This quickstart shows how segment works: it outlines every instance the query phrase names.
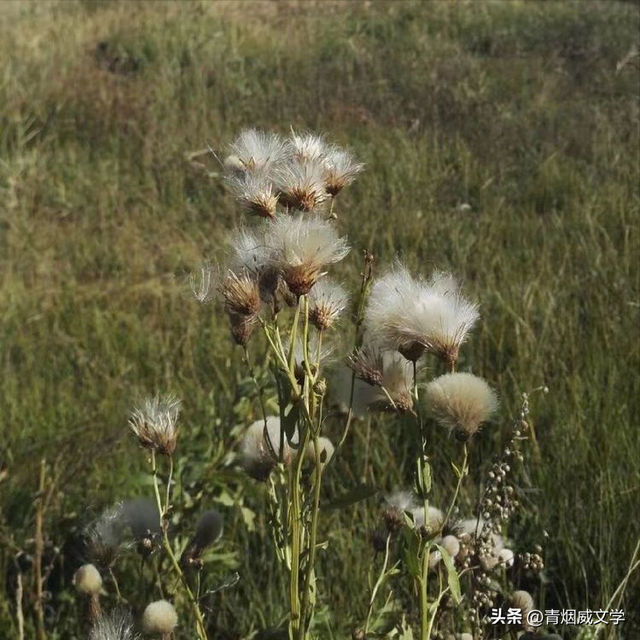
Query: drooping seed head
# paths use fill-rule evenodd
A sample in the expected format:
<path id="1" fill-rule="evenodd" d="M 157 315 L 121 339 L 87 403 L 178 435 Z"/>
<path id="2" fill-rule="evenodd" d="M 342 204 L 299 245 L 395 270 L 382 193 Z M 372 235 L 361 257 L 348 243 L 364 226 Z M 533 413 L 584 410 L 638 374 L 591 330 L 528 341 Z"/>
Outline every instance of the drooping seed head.
<path id="1" fill-rule="evenodd" d="M 383 376 L 381 385 L 377 387 L 369 387 L 371 396 L 369 400 L 369 408 L 374 411 L 393 412 L 405 413 L 413 408 L 413 397 L 412 393 L 413 377 L 412 367 L 405 359 L 395 352 L 388 351 L 383 353 Z"/>
<path id="2" fill-rule="evenodd" d="M 396 491 L 386 497 L 384 503 L 381 515 L 384 522 L 389 533 L 394 533 L 406 525 L 406 521 L 405 514 L 407 513 L 413 517 L 415 512 L 419 507 L 416 497 L 412 492 L 406 491 Z"/>
<path id="3" fill-rule="evenodd" d="M 382 353 L 374 347 L 363 347 L 353 351 L 347 358 L 347 365 L 355 374 L 358 379 L 372 386 L 381 386 L 384 378 L 384 369 Z"/>
<path id="4" fill-rule="evenodd" d="M 86 545 L 89 558 L 103 568 L 107 569 L 111 568 L 125 546 L 123 517 L 121 503 L 107 509 L 86 529 Z"/>
<path id="5" fill-rule="evenodd" d="M 222 284 L 221 289 L 224 300 L 225 310 L 229 314 L 253 319 L 259 313 L 262 304 L 260 295 L 259 282 L 254 276 L 247 272 L 242 272 L 238 274 L 229 270 Z"/>
<path id="6" fill-rule="evenodd" d="M 221 514 L 215 510 L 209 510 L 201 514 L 195 526 L 194 533 L 181 556 L 180 561 L 180 565 L 187 568 L 194 567 L 200 568 L 203 566 L 202 555 L 206 548 L 216 542 L 221 538 L 223 531 L 223 519 Z"/>

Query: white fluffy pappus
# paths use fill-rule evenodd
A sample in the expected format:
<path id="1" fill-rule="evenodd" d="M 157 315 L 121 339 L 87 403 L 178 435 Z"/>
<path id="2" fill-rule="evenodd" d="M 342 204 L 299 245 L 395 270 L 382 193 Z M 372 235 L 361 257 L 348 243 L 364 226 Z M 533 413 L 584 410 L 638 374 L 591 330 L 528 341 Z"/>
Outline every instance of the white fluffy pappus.
<path id="1" fill-rule="evenodd" d="M 94 623 L 89 633 L 89 640 L 136 640 L 139 636 L 134 633 L 134 626 L 130 615 L 125 609 L 117 609 L 109 614 L 101 614 Z"/>
<path id="2" fill-rule="evenodd" d="M 263 226 L 258 228 L 262 233 L 259 234 L 253 230 L 245 229 L 238 230 L 229 238 L 228 243 L 230 252 L 229 261 L 229 268 L 235 272 L 239 272 L 245 270 L 251 273 L 258 273 L 265 269 L 269 262 L 269 251 L 264 239 L 264 234 L 267 227 Z"/>
<path id="3" fill-rule="evenodd" d="M 326 437 L 320 437 L 318 440 L 318 446 L 320 463 L 323 466 L 329 463 L 335 451 L 335 448 L 332 442 Z M 316 463 L 316 449 L 313 441 L 309 441 L 307 445 L 305 453 L 305 458 L 309 461 L 314 464 Z"/>
<path id="4" fill-rule="evenodd" d="M 292 458 L 292 450 L 287 440 L 287 436 L 281 428 L 280 418 L 275 416 L 267 417 L 265 434 L 265 420 L 257 420 L 249 426 L 243 437 L 240 448 L 241 461 L 246 472 L 256 480 L 265 480 L 279 460 L 288 465 Z"/>
<path id="5" fill-rule="evenodd" d="M 425 511 L 424 506 L 419 506 L 414 512 L 414 523 L 417 529 L 424 527 L 431 535 L 442 528 L 444 521 L 444 515 L 441 510 L 429 504 L 426 519 L 425 516 Z"/>
<path id="6" fill-rule="evenodd" d="M 426 350 L 433 353 L 450 364 L 456 361 L 460 347 L 479 318 L 477 306 L 462 296 L 459 285 L 452 275 L 436 272 L 428 282 L 421 279 L 414 279 L 404 266 L 398 265 L 373 284 L 365 313 L 365 327 L 386 348 L 399 350 L 408 360 L 417 361 Z"/>
<path id="7" fill-rule="evenodd" d="M 101 575 L 97 568 L 92 564 L 85 564 L 78 568 L 73 577 L 73 584 L 78 592 L 88 595 L 96 595 L 100 593 L 103 583 Z"/>
<path id="8" fill-rule="evenodd" d="M 290 157 L 295 161 L 302 164 L 310 162 L 320 162 L 324 161 L 328 148 L 324 135 L 307 132 L 296 132 L 292 128 L 290 136 L 287 140 L 287 151 Z"/>
<path id="9" fill-rule="evenodd" d="M 279 199 L 283 206 L 300 211 L 309 212 L 315 209 L 324 203 L 328 197 L 325 185 L 325 177 L 326 171 L 325 167 L 320 161 L 312 160 L 301 162 L 294 160 L 284 164 L 279 167 L 275 178 Z"/>
<path id="10" fill-rule="evenodd" d="M 432 380 L 426 387 L 426 398 L 429 410 L 438 423 L 446 428 L 460 440 L 465 441 L 475 434 L 483 423 L 487 421 L 497 409 L 498 403 L 496 394 L 484 380 L 470 373 L 449 373 Z"/>
<path id="11" fill-rule="evenodd" d="M 172 633 L 178 623 L 178 617 L 174 606 L 169 602 L 165 600 L 159 600 L 148 604 L 143 613 L 142 620 L 142 625 L 144 633 L 150 635 L 155 634 L 165 636 Z"/>
<path id="12" fill-rule="evenodd" d="M 309 294 L 309 299 L 310 321 L 318 330 L 322 331 L 331 327 L 339 317 L 345 309 L 349 301 L 349 294 L 343 286 L 334 282 L 327 278 L 322 278 L 314 285 Z"/>
<path id="13" fill-rule="evenodd" d="M 266 132 L 255 129 L 248 129 L 241 132 L 230 146 L 231 157 L 236 157 L 246 172 L 271 170 L 286 158 L 289 152 L 286 142 L 278 134 L 271 132 Z"/>
<path id="14" fill-rule="evenodd" d="M 359 404 L 364 402 L 370 411 L 398 411 L 403 412 L 411 410 L 413 406 L 413 397 L 412 393 L 413 381 L 413 373 L 412 368 L 405 358 L 392 351 L 384 351 L 382 355 L 382 378 L 380 386 L 371 386 L 364 383 L 364 387 L 358 386 L 357 390 L 360 395 L 356 399 Z"/>
<path id="15" fill-rule="evenodd" d="M 344 188 L 352 184 L 358 174 L 364 169 L 364 165 L 356 161 L 354 156 L 350 151 L 333 146 L 326 152 L 325 163 L 325 170 L 324 175 L 326 192 L 334 198 Z"/>
<path id="16" fill-rule="evenodd" d="M 342 260 L 349 252 L 350 248 L 346 238 L 340 236 L 335 226 L 329 221 L 314 217 L 278 215 L 266 228 L 265 243 L 268 249 L 270 263 L 281 274 L 291 292 L 298 296 L 307 294 L 323 274 L 323 269 Z"/>
<path id="17" fill-rule="evenodd" d="M 156 395 L 141 400 L 136 405 L 130 415 L 129 425 L 143 447 L 167 455 L 172 455 L 177 444 L 178 426 L 178 421 L 181 408 L 181 401 L 173 395 Z"/>
<path id="18" fill-rule="evenodd" d="M 266 218 L 273 218 L 276 213 L 278 198 L 273 182 L 261 172 L 248 172 L 229 177 L 227 181 L 234 196 L 248 212 L 259 217 Z"/>

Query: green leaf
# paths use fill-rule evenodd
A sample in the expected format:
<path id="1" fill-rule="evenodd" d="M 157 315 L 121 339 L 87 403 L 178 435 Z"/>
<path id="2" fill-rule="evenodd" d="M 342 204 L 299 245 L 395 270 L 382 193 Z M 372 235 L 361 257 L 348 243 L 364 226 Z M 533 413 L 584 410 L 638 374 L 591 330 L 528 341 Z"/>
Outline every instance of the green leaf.
<path id="1" fill-rule="evenodd" d="M 439 545 L 435 544 L 436 548 L 440 551 L 443 562 L 447 570 L 447 575 L 448 585 L 454 600 L 457 604 L 461 602 L 461 593 L 459 579 L 451 557 L 445 549 Z"/>
<path id="2" fill-rule="evenodd" d="M 403 543 L 403 549 L 404 561 L 408 571 L 413 577 L 418 578 L 421 572 L 419 555 L 420 547 L 420 541 L 413 528 L 411 529 L 403 529 L 402 533 Z"/>
<path id="3" fill-rule="evenodd" d="M 329 503 L 325 508 L 330 510 L 341 509 L 351 506 L 359 502 L 367 499 L 377 494 L 379 490 L 370 485 L 365 484 L 361 484 Z"/>
<path id="4" fill-rule="evenodd" d="M 288 413 L 282 412 L 282 426 L 286 434 L 288 439 L 291 440 L 295 434 L 299 416 L 300 412 L 299 406 L 297 405 L 291 407 Z"/>

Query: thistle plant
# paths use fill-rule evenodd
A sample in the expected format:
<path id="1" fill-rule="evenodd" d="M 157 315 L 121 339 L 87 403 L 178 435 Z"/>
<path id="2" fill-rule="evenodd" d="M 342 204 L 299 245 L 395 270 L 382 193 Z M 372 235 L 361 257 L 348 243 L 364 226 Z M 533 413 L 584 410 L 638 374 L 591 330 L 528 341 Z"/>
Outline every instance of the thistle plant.
<path id="1" fill-rule="evenodd" d="M 509 441 L 484 480 L 471 487 L 470 450 L 498 411 L 498 396 L 489 383 L 468 371 L 457 371 L 460 355 L 480 318 L 479 308 L 452 274 L 437 271 L 429 275 L 414 275 L 399 261 L 375 279 L 372 255 L 365 250 L 359 290 L 353 296 L 332 271 L 350 254 L 351 244 L 341 231 L 333 202 L 364 169 L 351 152 L 311 133 L 292 132 L 288 137 L 250 129 L 237 136 L 225 160 L 226 182 L 247 221 L 228 238 L 228 259 L 221 269 L 205 264 L 191 279 L 191 291 L 201 304 L 216 300 L 227 315 L 230 338 L 238 346 L 257 393 L 260 413 L 245 425 L 235 455 L 250 481 L 263 488 L 272 542 L 287 584 L 286 632 L 290 640 L 320 638 L 316 617 L 319 589 L 317 555 L 328 546 L 320 541 L 324 475 L 336 470 L 355 421 L 378 413 L 413 430 L 414 486 L 385 495 L 378 530 L 373 536 L 374 548 L 385 557 L 369 595 L 366 619 L 354 631 L 353 638 L 411 637 L 413 627 L 421 640 L 445 636 L 483 638 L 488 608 L 499 606 L 519 607 L 524 614 L 533 608 L 532 596 L 508 582 L 506 572 L 518 567 L 532 573 L 543 567 L 539 552 L 516 554 L 505 541 L 505 527 L 519 505 L 510 478 L 513 463 L 521 458 L 520 443 L 527 438 L 528 398 L 512 428 Z M 215 510 L 204 510 L 181 545 L 172 540 L 174 458 L 179 451 L 181 401 L 170 395 L 155 395 L 135 404 L 128 423 L 148 459 L 154 501 L 128 501 L 106 511 L 87 530 L 87 551 L 92 563 L 78 569 L 75 586 L 85 600 L 92 638 L 133 637 L 129 622 L 102 612 L 100 595 L 106 585 L 123 601 L 113 569 L 121 555 L 135 543 L 144 563 L 151 559 L 160 600 L 146 601 L 139 625 L 145 635 L 169 640 L 180 626 L 207 640 L 210 629 L 201 584 L 205 550 L 222 536 L 224 520 Z M 432 462 L 444 440 L 451 440 L 460 451 L 451 465 L 455 477 L 442 504 L 433 504 Z M 409 574 L 410 605 L 394 600 L 391 590 L 379 611 L 376 603 L 387 584 Z M 461 518 L 461 496 L 477 496 L 473 517 Z M 273 376 L 271 386 L 259 383 L 255 362 L 264 362 Z M 347 317 L 355 321 L 351 346 L 340 351 Z M 172 581 L 169 589 L 157 570 L 162 561 L 169 565 Z M 330 382 L 339 377 L 340 385 L 333 399 Z M 330 412 L 330 402 L 343 408 L 342 413 Z"/>
<path id="2" fill-rule="evenodd" d="M 272 133 L 247 130 L 232 143 L 225 164 L 229 189 L 249 216 L 246 223 L 229 238 L 229 261 L 217 276 L 210 267 L 194 278 L 192 288 L 200 302 L 217 296 L 228 315 L 231 337 L 243 350 L 244 360 L 259 392 L 262 417 L 247 427 L 239 449 L 241 464 L 250 478 L 265 485 L 275 552 L 288 576 L 289 640 L 312 638 L 317 597 L 316 564 L 323 478 L 346 443 L 354 418 L 375 412 L 410 416 L 415 424 L 415 481 L 413 489 L 388 496 L 383 510 L 384 532 L 376 537 L 378 550 L 386 553 L 383 568 L 372 594 L 366 623 L 353 637 L 369 637 L 376 595 L 395 568 L 389 569 L 391 541 L 399 537 L 418 603 L 419 639 L 426 640 L 453 627 L 455 615 L 446 620 L 445 608 L 453 599 L 460 611 L 468 611 L 462 622 L 479 634 L 482 607 L 494 601 L 477 599 L 482 591 L 475 577 L 470 597 L 461 593 L 461 579 L 479 569 L 485 573 L 514 564 L 514 553 L 505 547 L 498 525 L 488 517 L 460 522 L 458 500 L 469 472 L 469 450 L 484 424 L 491 420 L 498 407 L 497 395 L 487 382 L 469 372 L 455 371 L 462 348 L 480 318 L 478 305 L 463 293 L 461 284 L 452 274 L 436 271 L 428 277 L 414 276 L 400 262 L 374 280 L 372 256 L 367 252 L 354 314 L 356 327 L 352 350 L 343 356 L 348 373 L 342 373 L 342 404 L 347 412 L 340 437 L 334 445 L 323 432 L 333 417 L 327 411 L 327 344 L 334 336 L 351 297 L 329 272 L 350 253 L 350 245 L 339 229 L 333 201 L 364 169 L 351 152 L 328 142 L 324 136 L 292 131 L 286 140 Z M 461 460 L 452 466 L 457 477 L 448 504 L 441 510 L 430 503 L 432 492 L 431 458 L 436 441 L 453 436 L 461 447 Z M 273 378 L 279 415 L 268 415 L 266 391 L 256 379 L 248 344 L 260 332 Z M 429 382 L 424 380 L 422 362 L 433 357 L 444 371 Z"/>

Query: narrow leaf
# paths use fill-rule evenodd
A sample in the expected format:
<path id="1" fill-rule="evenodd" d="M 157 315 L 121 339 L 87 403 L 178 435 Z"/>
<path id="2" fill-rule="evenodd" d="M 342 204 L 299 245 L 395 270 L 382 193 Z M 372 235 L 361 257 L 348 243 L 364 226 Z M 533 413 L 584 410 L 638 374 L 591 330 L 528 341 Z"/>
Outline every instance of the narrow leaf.
<path id="1" fill-rule="evenodd" d="M 460 603 L 461 599 L 461 593 L 459 579 L 451 557 L 445 549 L 439 545 L 435 544 L 436 548 L 440 551 L 443 562 L 447 570 L 447 575 L 448 585 L 455 603 Z"/>
<path id="2" fill-rule="evenodd" d="M 345 508 L 376 495 L 380 491 L 371 485 L 361 484 L 346 493 L 330 502 L 325 508 L 331 510 Z"/>

